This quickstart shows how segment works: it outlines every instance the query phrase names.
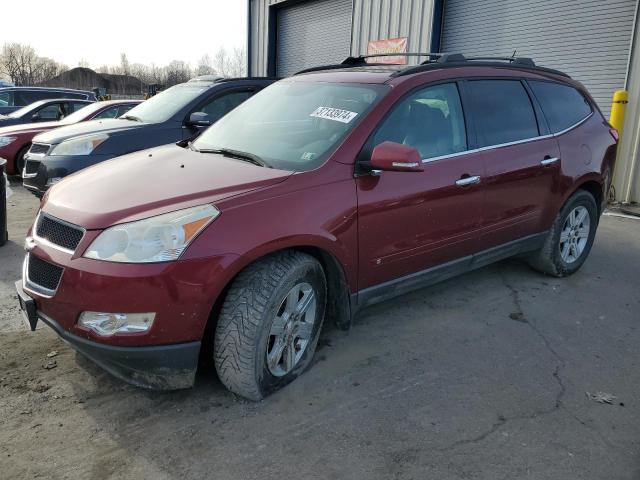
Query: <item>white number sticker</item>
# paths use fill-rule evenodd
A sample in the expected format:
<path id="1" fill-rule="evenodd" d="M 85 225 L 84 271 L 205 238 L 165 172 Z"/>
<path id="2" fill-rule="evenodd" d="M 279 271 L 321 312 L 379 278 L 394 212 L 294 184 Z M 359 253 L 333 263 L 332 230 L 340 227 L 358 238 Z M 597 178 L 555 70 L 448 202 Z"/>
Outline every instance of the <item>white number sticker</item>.
<path id="1" fill-rule="evenodd" d="M 340 109 L 336 108 L 326 107 L 319 107 L 309 116 L 316 117 L 336 121 L 344 123 L 350 123 L 358 114 L 358 113 Z"/>

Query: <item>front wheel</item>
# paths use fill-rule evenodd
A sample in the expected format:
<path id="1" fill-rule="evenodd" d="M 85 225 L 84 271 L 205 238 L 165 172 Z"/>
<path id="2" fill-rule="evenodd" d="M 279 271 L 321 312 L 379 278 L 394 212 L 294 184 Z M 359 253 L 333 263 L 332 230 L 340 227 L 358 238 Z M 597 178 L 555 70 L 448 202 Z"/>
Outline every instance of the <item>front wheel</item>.
<path id="1" fill-rule="evenodd" d="M 535 269 L 544 273 L 558 277 L 568 276 L 576 272 L 582 265 L 588 256 L 594 240 L 599 218 L 596 202 L 592 195 L 587 191 L 579 190 L 569 198 L 558 214 L 542 248 L 530 257 L 529 264 Z"/>
<path id="2" fill-rule="evenodd" d="M 248 399 L 257 401 L 294 380 L 309 366 L 314 354 L 325 313 L 326 293 L 326 279 L 320 263 L 309 255 L 294 251 L 288 251 L 265 258 L 251 265 L 241 272 L 231 286 L 222 306 L 216 329 L 214 343 L 214 361 L 220 379 L 229 390 Z"/>
<path id="3" fill-rule="evenodd" d="M 31 144 L 28 144 L 19 151 L 16 157 L 14 165 L 15 171 L 15 175 L 22 177 L 23 172 L 25 164 L 25 158 L 24 158 L 26 154 L 30 148 Z"/>

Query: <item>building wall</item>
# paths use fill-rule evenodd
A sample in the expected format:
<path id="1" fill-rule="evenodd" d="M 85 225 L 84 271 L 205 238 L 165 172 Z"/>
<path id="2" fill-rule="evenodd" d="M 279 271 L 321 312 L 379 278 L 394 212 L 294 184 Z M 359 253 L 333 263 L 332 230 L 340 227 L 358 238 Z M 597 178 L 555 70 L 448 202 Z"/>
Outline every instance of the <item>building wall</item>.
<path id="1" fill-rule="evenodd" d="M 467 0 L 445 0 L 442 50 L 449 52 L 459 52 L 469 56 L 511 56 L 515 50 L 518 56 L 530 57 L 539 65 L 562 70 L 586 86 L 604 113 L 608 117 L 613 93 L 624 87 L 637 0 L 612 0 L 597 2 L 581 0 L 556 0 L 552 1 L 512 0 L 489 1 Z"/>
<path id="2" fill-rule="evenodd" d="M 623 202 L 640 202 L 640 16 L 636 10 L 634 38 L 629 65 L 629 70 L 627 78 L 627 89 L 629 93 L 629 101 L 627 107 L 621 141 L 619 146 L 613 184 L 616 192 L 616 200 Z"/>
<path id="3" fill-rule="evenodd" d="M 350 49 L 351 55 L 360 55 L 366 53 L 368 41 L 373 40 L 408 36 L 408 50 L 416 52 L 428 52 L 432 33 L 433 0 L 353 0 L 353 23 L 351 45 Z M 293 0 L 250 0 L 251 16 L 251 39 L 249 65 L 251 75 L 267 75 L 267 68 L 269 27 L 269 14 L 270 6 L 278 4 L 285 4 Z M 417 59 L 410 59 L 408 63 L 415 63 Z"/>
<path id="4" fill-rule="evenodd" d="M 408 52 L 429 52 L 432 29 L 433 7 L 433 0 L 354 0 L 353 24 L 354 24 L 351 47 L 351 54 L 354 56 L 367 54 L 368 41 L 373 40 L 402 37 L 408 37 Z M 416 63 L 418 59 L 409 59 L 409 63 Z"/>

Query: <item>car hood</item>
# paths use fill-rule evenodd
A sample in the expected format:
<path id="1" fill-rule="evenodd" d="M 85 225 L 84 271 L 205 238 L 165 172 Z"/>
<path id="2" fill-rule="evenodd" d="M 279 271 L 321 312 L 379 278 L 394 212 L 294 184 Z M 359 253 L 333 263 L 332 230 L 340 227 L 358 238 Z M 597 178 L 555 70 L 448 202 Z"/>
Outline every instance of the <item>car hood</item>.
<path id="1" fill-rule="evenodd" d="M 113 119 L 103 119 L 99 120 L 91 120 L 61 127 L 49 132 L 44 133 L 38 136 L 34 141 L 47 144 L 57 144 L 70 138 L 80 136 L 101 133 L 108 133 L 110 134 L 123 131 L 129 131 L 143 128 L 149 124 L 129 120 Z"/>
<path id="2" fill-rule="evenodd" d="M 41 123 L 33 123 L 17 125 L 3 127 L 1 122 L 0 125 L 0 136 L 3 136 L 11 134 L 24 133 L 30 132 L 32 133 L 49 130 L 60 126 L 59 122 L 43 122 Z"/>
<path id="3" fill-rule="evenodd" d="M 234 196 L 280 183 L 290 176 L 293 172 L 261 167 L 246 162 L 217 155 L 200 153 L 174 145 L 168 145 L 115 158 L 74 174 L 52 187 L 46 195 L 42 210 L 49 214 L 88 229 L 102 229 L 116 224 L 133 221 L 193 206 L 216 202 Z"/>

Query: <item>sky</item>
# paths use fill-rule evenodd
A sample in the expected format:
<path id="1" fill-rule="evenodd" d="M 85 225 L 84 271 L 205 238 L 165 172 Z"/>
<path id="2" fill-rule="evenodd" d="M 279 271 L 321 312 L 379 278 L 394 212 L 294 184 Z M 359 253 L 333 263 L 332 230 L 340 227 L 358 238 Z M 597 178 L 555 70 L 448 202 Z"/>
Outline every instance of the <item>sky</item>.
<path id="1" fill-rule="evenodd" d="M 89 2 L 85 0 L 11 0 L 2 2 L 0 10 L 0 46 L 5 43 L 26 43 L 34 47 L 38 55 L 52 58 L 71 67 L 78 66 L 79 60 L 85 60 L 94 68 L 102 66 L 120 64 L 120 53 L 126 53 L 130 64 L 137 63 L 164 65 L 173 60 L 182 60 L 196 66 L 199 59 L 205 54 L 212 56 L 222 46 L 228 50 L 246 45 L 247 0 L 184 0 L 179 2 L 166 0 L 110 0 L 99 2 Z M 24 23 L 15 20 L 25 18 Z M 102 4 L 104 11 L 99 10 Z"/>

